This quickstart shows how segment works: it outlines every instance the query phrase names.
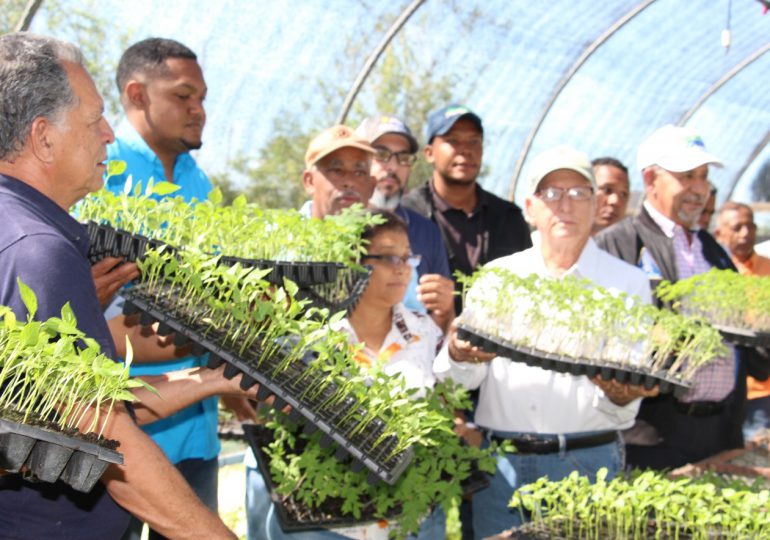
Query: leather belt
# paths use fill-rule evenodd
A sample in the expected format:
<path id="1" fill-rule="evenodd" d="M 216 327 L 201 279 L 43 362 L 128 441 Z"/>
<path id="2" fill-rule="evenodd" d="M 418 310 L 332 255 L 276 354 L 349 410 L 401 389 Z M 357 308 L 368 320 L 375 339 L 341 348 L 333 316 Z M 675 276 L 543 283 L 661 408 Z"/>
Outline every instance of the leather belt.
<path id="1" fill-rule="evenodd" d="M 710 401 L 681 402 L 677 400 L 673 401 L 675 408 L 679 413 L 695 417 L 703 417 L 717 415 L 721 413 L 725 410 L 725 401 L 718 402 Z"/>
<path id="2" fill-rule="evenodd" d="M 547 454 L 594 447 L 618 441 L 618 431 L 608 431 L 582 436 L 560 435 L 525 435 L 506 438 L 496 436 L 493 432 L 488 434 L 491 440 L 501 443 L 507 441 L 511 442 L 516 448 L 518 454 Z"/>

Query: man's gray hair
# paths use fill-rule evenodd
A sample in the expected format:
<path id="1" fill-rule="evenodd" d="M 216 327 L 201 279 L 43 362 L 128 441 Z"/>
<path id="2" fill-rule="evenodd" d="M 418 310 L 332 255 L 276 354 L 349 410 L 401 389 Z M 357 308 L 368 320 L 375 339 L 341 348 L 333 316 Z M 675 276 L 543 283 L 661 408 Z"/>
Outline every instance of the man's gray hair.
<path id="1" fill-rule="evenodd" d="M 39 117 L 43 117 L 54 123 L 58 123 L 69 109 L 78 104 L 62 62 L 69 62 L 84 66 L 83 55 L 75 45 L 56 39 L 24 32 L 7 34 L 0 37 L 0 160 L 11 158 L 22 150 L 34 120 Z"/>

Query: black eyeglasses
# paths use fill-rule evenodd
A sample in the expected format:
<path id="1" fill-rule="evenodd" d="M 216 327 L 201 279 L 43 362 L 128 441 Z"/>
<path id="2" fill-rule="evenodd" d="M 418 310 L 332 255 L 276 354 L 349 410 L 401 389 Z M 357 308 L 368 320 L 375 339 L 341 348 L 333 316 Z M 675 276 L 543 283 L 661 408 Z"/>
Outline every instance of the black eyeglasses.
<path id="1" fill-rule="evenodd" d="M 363 256 L 364 259 L 370 259 L 381 260 L 394 267 L 399 267 L 402 265 L 407 264 L 414 269 L 418 266 L 421 260 L 421 255 L 417 254 L 404 256 L 377 254 L 369 254 Z"/>
<path id="2" fill-rule="evenodd" d="M 395 157 L 398 164 L 404 166 L 411 166 L 416 160 L 416 155 L 407 151 L 393 152 L 386 148 L 380 147 L 375 147 L 376 152 L 374 155 L 374 159 L 382 163 L 386 163 L 390 161 L 392 157 Z"/>
<path id="3" fill-rule="evenodd" d="M 570 200 L 577 201 L 586 201 L 592 198 L 594 192 L 592 187 L 586 186 L 577 186 L 568 188 L 549 187 L 538 190 L 536 194 L 539 198 L 545 202 L 557 202 L 561 200 L 565 194 Z"/>

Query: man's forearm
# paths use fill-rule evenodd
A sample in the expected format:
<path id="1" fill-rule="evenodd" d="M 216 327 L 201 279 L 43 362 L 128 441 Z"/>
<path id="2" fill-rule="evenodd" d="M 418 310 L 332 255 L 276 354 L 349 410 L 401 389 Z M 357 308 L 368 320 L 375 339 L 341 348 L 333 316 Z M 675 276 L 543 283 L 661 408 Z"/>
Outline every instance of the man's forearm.
<path id="1" fill-rule="evenodd" d="M 117 353 L 120 357 L 125 358 L 126 354 L 125 337 L 129 338 L 133 353 L 133 362 L 137 364 L 163 362 L 177 359 L 189 355 L 190 347 L 175 347 L 170 338 L 158 336 L 150 327 L 143 327 L 133 318 L 120 315 L 109 320 L 108 325 L 115 344 Z"/>
<path id="2" fill-rule="evenodd" d="M 120 441 L 119 451 L 124 455 L 124 465 L 111 465 L 103 475 L 102 480 L 113 499 L 131 513 L 149 524 L 151 528 L 172 539 L 229 539 L 236 538 L 226 527 L 220 519 L 200 501 L 175 467 L 171 464 L 157 445 L 135 425 L 123 408 L 112 416 L 104 433 L 106 437 Z"/>
<path id="3" fill-rule="evenodd" d="M 140 377 L 154 387 L 158 395 L 144 388 L 133 389 L 139 401 L 134 404 L 138 424 L 145 424 L 153 422 L 168 416 L 203 399 L 216 395 L 232 392 L 237 387 L 234 381 L 229 381 L 223 377 L 224 365 L 217 369 L 201 368 L 194 368 L 170 372 L 162 375 Z"/>

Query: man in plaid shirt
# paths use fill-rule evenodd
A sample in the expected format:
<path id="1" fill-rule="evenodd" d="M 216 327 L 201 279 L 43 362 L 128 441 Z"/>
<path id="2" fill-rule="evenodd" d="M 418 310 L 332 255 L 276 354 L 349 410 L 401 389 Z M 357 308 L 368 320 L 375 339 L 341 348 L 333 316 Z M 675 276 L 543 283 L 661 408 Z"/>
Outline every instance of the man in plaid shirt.
<path id="1" fill-rule="evenodd" d="M 637 156 L 638 168 L 642 172 L 646 197 L 640 212 L 601 232 L 596 239 L 598 246 L 630 263 L 637 265 L 647 273 L 653 286 L 662 279 L 674 281 L 708 271 L 711 267 L 736 270 L 729 256 L 707 231 L 698 227 L 698 220 L 709 196 L 711 187 L 708 178 L 709 165 L 722 166 L 719 158 L 707 152 L 702 138 L 690 128 L 668 125 L 656 131 L 640 145 Z M 747 369 L 751 373 L 758 364 L 757 351 L 742 349 L 736 352 L 730 347 L 730 354 L 699 371 L 692 390 L 680 400 L 668 395 L 644 399 L 635 425 L 627 434 L 627 463 L 632 466 L 664 469 L 698 461 L 727 449 L 743 446 L 741 428 L 745 407 Z M 765 379 L 768 374 L 756 373 Z"/>

